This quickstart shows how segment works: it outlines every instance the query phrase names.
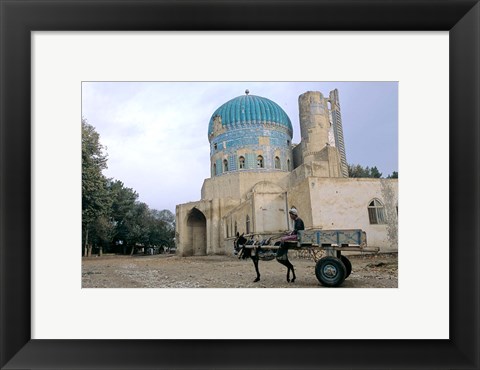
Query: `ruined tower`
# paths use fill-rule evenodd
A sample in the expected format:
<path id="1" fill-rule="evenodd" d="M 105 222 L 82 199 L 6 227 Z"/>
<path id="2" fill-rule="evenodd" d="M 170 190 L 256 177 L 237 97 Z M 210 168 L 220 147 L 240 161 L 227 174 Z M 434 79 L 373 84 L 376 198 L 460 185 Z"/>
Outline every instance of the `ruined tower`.
<path id="1" fill-rule="evenodd" d="M 320 92 L 307 92 L 299 96 L 299 116 L 300 122 L 303 162 L 305 165 L 315 160 L 315 155 L 319 153 L 329 142 L 328 136 L 330 127 L 330 122 L 329 118 L 327 101 Z"/>
<path id="2" fill-rule="evenodd" d="M 300 146 L 301 154 L 301 164 L 311 167 L 312 174 L 321 177 L 348 177 L 348 172 L 343 172 L 342 157 L 340 147 L 341 146 L 344 154 L 343 133 L 341 129 L 341 120 L 331 118 L 333 110 L 336 117 L 340 117 L 338 98 L 338 91 L 335 90 L 330 93 L 330 98 L 325 98 L 321 92 L 307 92 L 299 96 L 299 115 L 301 134 L 301 142 Z M 333 108 L 329 109 L 329 102 Z M 335 124 L 340 121 L 340 125 Z M 341 139 L 341 145 L 339 139 Z"/>
<path id="3" fill-rule="evenodd" d="M 342 123 L 339 98 L 337 88 L 329 93 L 330 111 L 332 127 L 335 145 L 339 151 L 343 177 L 348 177 L 348 168 L 347 164 L 344 140 Z"/>

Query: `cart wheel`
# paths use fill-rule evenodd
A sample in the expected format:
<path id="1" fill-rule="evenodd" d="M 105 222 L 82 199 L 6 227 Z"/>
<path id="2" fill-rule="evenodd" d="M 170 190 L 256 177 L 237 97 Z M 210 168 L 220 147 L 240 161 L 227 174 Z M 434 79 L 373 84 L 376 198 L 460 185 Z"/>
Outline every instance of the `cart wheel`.
<path id="1" fill-rule="evenodd" d="M 315 273 L 317 278 L 322 285 L 330 287 L 335 287 L 341 285 L 345 279 L 347 274 L 345 266 L 341 259 L 334 257 L 329 256 L 321 259 L 317 262 L 315 269 Z"/>
<path id="2" fill-rule="evenodd" d="M 346 274 L 345 278 L 349 278 L 348 277 L 351 273 L 352 269 L 352 265 L 349 259 L 343 255 L 340 256 L 341 260 L 345 266 L 346 270 Z"/>

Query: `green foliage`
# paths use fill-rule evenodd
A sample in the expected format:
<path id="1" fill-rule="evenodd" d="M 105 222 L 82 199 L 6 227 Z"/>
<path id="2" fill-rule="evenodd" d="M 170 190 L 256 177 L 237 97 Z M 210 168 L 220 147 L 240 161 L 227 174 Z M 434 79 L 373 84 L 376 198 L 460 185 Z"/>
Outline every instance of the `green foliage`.
<path id="1" fill-rule="evenodd" d="M 375 178 L 380 178 L 382 177 L 382 173 L 379 172 L 376 166 L 375 166 L 370 169 L 370 177 Z"/>
<path id="2" fill-rule="evenodd" d="M 349 177 L 354 178 L 382 178 L 382 173 L 380 173 L 376 166 L 370 168 L 369 166 L 365 167 L 362 166 L 358 164 L 354 165 L 348 164 L 348 169 Z M 387 178 L 398 178 L 398 172 L 394 171 L 393 172 L 392 174 L 387 176 Z"/>
<path id="3" fill-rule="evenodd" d="M 350 165 L 349 163 L 348 167 L 349 177 L 354 178 L 381 178 L 382 174 L 378 170 L 376 166 L 375 166 L 371 168 L 367 166 L 365 168 L 360 165 Z"/>
<path id="4" fill-rule="evenodd" d="M 175 236 L 175 217 L 171 211 L 167 210 L 158 211 L 153 209 L 151 212 L 151 226 L 150 243 L 153 245 L 161 245 L 173 248 L 174 244 L 173 240 Z"/>
<path id="5" fill-rule="evenodd" d="M 110 218 L 105 215 L 100 215 L 93 224 L 90 235 L 91 235 L 90 239 L 93 244 L 97 246 L 107 247 L 108 248 L 115 234 L 115 225 Z"/>
<path id="6" fill-rule="evenodd" d="M 127 232 L 125 240 L 127 244 L 133 247 L 137 244 L 141 244 L 146 246 L 149 245 L 149 231 L 148 226 L 149 211 L 148 206 L 144 203 L 136 202 L 126 215 L 125 223 Z"/>
<path id="7" fill-rule="evenodd" d="M 111 204 L 111 199 L 107 187 L 107 180 L 101 172 L 107 168 L 107 157 L 103 152 L 103 147 L 100 143 L 98 134 L 95 130 L 93 126 L 89 125 L 85 119 L 82 119 L 82 239 L 85 246 L 91 245 L 91 240 L 95 239 L 95 231 L 99 218 L 104 217 L 108 214 Z M 89 233 L 91 238 L 89 241 Z"/>
<path id="8" fill-rule="evenodd" d="M 126 187 L 121 181 L 107 178 L 103 175 L 102 171 L 107 168 L 107 156 L 104 152 L 104 148 L 100 143 L 100 138 L 94 127 L 88 124 L 86 120 L 82 118 L 82 245 L 89 248 L 102 247 L 112 250 L 116 250 L 116 246 L 124 247 L 133 253 L 135 247 L 162 246 L 172 247 L 174 243 L 175 227 L 175 216 L 168 210 L 159 211 L 154 209 L 150 209 L 147 204 L 138 202 L 138 194 L 133 189 Z"/>
<path id="9" fill-rule="evenodd" d="M 129 231 L 127 223 L 127 215 L 130 215 L 138 198 L 138 194 L 133 189 L 125 187 L 121 181 L 117 180 L 110 180 L 108 186 L 113 200 L 111 209 L 110 216 L 115 226 L 116 231 L 113 239 L 115 242 L 127 240 Z"/>

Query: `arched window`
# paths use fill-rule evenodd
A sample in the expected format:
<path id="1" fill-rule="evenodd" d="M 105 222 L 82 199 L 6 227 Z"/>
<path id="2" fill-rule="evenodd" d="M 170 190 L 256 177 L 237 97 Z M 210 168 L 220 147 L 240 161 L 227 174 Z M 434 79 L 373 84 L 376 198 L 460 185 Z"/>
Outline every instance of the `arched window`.
<path id="1" fill-rule="evenodd" d="M 260 154 L 257 158 L 257 167 L 260 168 L 264 168 L 264 161 L 262 156 Z"/>
<path id="2" fill-rule="evenodd" d="M 246 217 L 246 234 L 249 234 L 250 232 L 250 218 L 248 214 Z"/>
<path id="3" fill-rule="evenodd" d="M 239 167 L 240 169 L 244 169 L 245 167 L 245 158 L 242 156 L 240 156 L 239 159 Z"/>
<path id="4" fill-rule="evenodd" d="M 237 225 L 237 221 L 235 221 L 234 226 L 234 235 L 237 235 L 238 229 Z"/>
<path id="5" fill-rule="evenodd" d="M 290 161 L 288 158 L 287 163 L 287 170 L 290 171 L 291 171 Z"/>
<path id="6" fill-rule="evenodd" d="M 225 159 L 224 158 L 223 164 L 224 172 L 227 172 L 228 170 L 228 161 Z"/>
<path id="7" fill-rule="evenodd" d="M 214 162 L 213 167 L 213 175 L 214 177 L 217 173 L 216 169 L 216 165 Z"/>
<path id="8" fill-rule="evenodd" d="M 368 207 L 368 211 L 370 224 L 385 224 L 386 222 L 384 206 L 378 199 L 374 199 L 369 203 Z"/>
<path id="9" fill-rule="evenodd" d="M 277 155 L 275 158 L 275 169 L 281 169 L 280 159 Z"/>

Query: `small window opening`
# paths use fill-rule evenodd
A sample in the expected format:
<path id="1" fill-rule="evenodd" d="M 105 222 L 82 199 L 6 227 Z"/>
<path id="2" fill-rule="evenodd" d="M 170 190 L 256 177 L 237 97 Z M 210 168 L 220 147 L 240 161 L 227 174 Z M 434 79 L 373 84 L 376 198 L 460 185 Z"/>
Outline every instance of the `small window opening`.
<path id="1" fill-rule="evenodd" d="M 257 167 L 260 168 L 264 168 L 264 161 L 262 156 L 260 154 L 257 158 Z"/>
<path id="2" fill-rule="evenodd" d="M 378 199 L 374 199 L 369 203 L 368 210 L 370 224 L 386 224 L 385 211 L 384 206 Z"/>
<path id="3" fill-rule="evenodd" d="M 279 159 L 278 155 L 276 158 L 275 156 L 275 169 L 281 169 L 280 157 Z"/>
<path id="4" fill-rule="evenodd" d="M 242 155 L 239 159 L 239 167 L 240 169 L 244 169 L 245 167 L 245 159 Z"/>

